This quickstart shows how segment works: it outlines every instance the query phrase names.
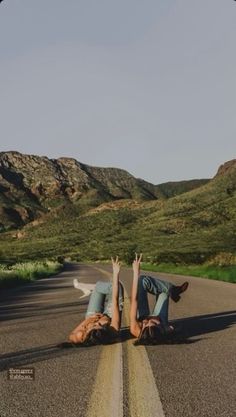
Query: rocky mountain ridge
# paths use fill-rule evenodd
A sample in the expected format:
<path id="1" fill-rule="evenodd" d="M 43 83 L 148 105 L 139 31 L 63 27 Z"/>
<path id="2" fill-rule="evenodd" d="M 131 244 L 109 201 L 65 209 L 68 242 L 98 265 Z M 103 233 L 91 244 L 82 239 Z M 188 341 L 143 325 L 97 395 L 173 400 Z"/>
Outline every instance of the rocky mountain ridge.
<path id="1" fill-rule="evenodd" d="M 224 163 L 219 167 L 215 177 L 223 176 L 224 175 L 230 173 L 235 173 L 236 167 L 236 159 L 234 159 L 229 161 L 228 161 Z"/>
<path id="2" fill-rule="evenodd" d="M 154 185 L 141 179 L 136 178 L 123 169 L 93 167 L 82 163 L 72 158 L 66 158 L 50 159 L 45 156 L 25 155 L 16 151 L 0 152 L 0 230 L 3 231 L 9 228 L 17 228 L 38 218 L 46 213 L 64 205 L 75 204 L 80 207 L 82 211 L 88 208 L 95 207 L 102 203 L 125 199 L 142 201 L 171 198 L 176 195 L 189 191 L 202 185 L 209 181 L 205 179 L 188 181 L 170 182 L 158 185 Z"/>

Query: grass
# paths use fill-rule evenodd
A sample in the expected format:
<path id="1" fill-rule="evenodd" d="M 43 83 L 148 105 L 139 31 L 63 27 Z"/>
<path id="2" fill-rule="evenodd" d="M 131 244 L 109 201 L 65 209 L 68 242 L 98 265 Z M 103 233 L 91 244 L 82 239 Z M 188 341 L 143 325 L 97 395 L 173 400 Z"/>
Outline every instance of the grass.
<path id="1" fill-rule="evenodd" d="M 15 231 L 0 233 L 0 262 L 6 260 L 15 263 L 19 261 L 31 261 L 49 258 L 55 258 L 60 255 L 67 257 L 77 254 L 77 258 L 82 261 L 108 259 L 115 253 L 123 258 L 135 245 L 135 251 L 144 253 L 146 260 L 151 261 L 155 264 L 169 263 L 186 265 L 205 264 L 221 252 L 230 253 L 236 256 L 236 236 L 235 231 L 236 214 L 235 209 L 236 195 L 228 196 L 226 192 L 227 184 L 221 184 L 213 187 L 208 184 L 202 188 L 165 201 L 158 200 L 139 203 L 130 201 L 128 207 L 120 207 L 118 202 L 113 204 L 116 209 L 104 209 L 104 204 L 102 210 L 82 211 L 81 206 L 73 205 L 68 205 L 62 209 L 50 213 L 44 218 L 44 222 L 36 225 L 30 224 L 21 229 L 22 235 L 19 239 Z"/>
<path id="2" fill-rule="evenodd" d="M 14 232 L 0 233 L 0 262 L 39 261 L 48 258 L 57 259 L 58 255 L 78 261 L 87 261 L 106 260 L 115 254 L 128 263 L 132 260 L 134 252 L 144 253 L 144 260 L 158 266 L 158 271 L 177 273 L 234 282 L 236 274 L 236 239 L 235 228 L 236 216 L 235 212 L 236 196 L 226 197 L 224 189 L 219 197 L 212 191 L 212 199 L 206 189 L 201 200 L 196 191 L 191 192 L 191 199 L 188 195 L 177 197 L 166 202 L 158 201 L 143 203 L 131 208 L 108 209 L 81 215 L 81 209 L 76 206 L 68 206 L 47 217 L 44 222 L 37 225 L 30 224 L 22 229 L 23 237 L 17 238 Z M 217 265 L 227 265 L 227 267 L 209 265 L 213 261 Z M 224 254 L 222 263 L 222 253 Z"/>
<path id="3" fill-rule="evenodd" d="M 181 265 L 177 266 L 173 264 L 160 264 L 156 265 L 148 263 L 142 263 L 142 269 L 148 271 L 162 272 L 169 273 L 184 275 L 194 276 L 198 277 L 211 279 L 223 281 L 227 282 L 236 283 L 236 266 L 223 266 L 201 265 Z"/>
<path id="4" fill-rule="evenodd" d="M 8 266 L 0 265 L 0 288 L 6 288 L 13 287 L 34 281 L 39 278 L 46 277 L 56 274 L 62 269 L 62 265 L 58 262 L 50 261 L 36 261 L 34 262 L 27 262 L 14 264 L 13 266 Z"/>
<path id="5" fill-rule="evenodd" d="M 42 217 L 38 223 L 33 222 L 18 230 L 10 230 L 0 233 L 0 262 L 6 261 L 11 262 L 43 260 L 47 258 L 55 258 L 60 255 L 65 257 L 74 256 L 80 261 L 109 259 L 111 255 L 116 254 L 123 258 L 127 258 L 131 251 L 142 252 L 145 256 L 144 260 L 150 261 L 154 264 L 166 264 L 183 265 L 180 270 L 172 266 L 176 272 L 183 273 L 184 265 L 188 265 L 186 273 L 196 274 L 200 276 L 229 280 L 235 282 L 234 277 L 235 272 L 230 265 L 236 265 L 236 260 L 230 258 L 236 257 L 236 236 L 235 232 L 236 214 L 235 208 L 236 202 L 236 172 L 234 168 L 216 177 L 201 187 L 180 195 L 171 198 L 145 201 L 141 200 L 135 201 L 130 198 L 129 200 L 104 202 L 108 199 L 107 194 L 100 194 L 101 189 L 97 192 L 91 190 L 82 198 L 72 204 L 61 201 L 62 206 L 58 207 L 59 201 L 47 201 L 47 205 L 57 205 L 57 210 L 52 210 Z M 204 267 L 221 253 L 227 254 L 229 268 L 217 267 Z M 164 194 L 173 195 L 173 184 L 164 185 Z M 185 187 L 187 183 L 179 183 L 179 187 Z M 216 266 L 223 263 L 214 261 Z M 99 207 L 95 208 L 99 203 L 104 203 Z M 199 267 L 190 265 L 205 265 Z"/>

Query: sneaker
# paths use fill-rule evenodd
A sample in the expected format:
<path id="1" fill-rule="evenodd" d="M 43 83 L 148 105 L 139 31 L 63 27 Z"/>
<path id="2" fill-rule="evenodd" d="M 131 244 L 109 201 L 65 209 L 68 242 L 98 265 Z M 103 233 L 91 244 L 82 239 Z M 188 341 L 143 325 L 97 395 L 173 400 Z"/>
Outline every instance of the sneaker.
<path id="1" fill-rule="evenodd" d="M 75 280 L 74 278 L 73 283 L 74 288 L 75 288 L 83 292 L 83 295 L 79 298 L 83 298 L 89 296 L 94 289 L 96 284 L 94 284 L 80 283 L 76 278 Z"/>

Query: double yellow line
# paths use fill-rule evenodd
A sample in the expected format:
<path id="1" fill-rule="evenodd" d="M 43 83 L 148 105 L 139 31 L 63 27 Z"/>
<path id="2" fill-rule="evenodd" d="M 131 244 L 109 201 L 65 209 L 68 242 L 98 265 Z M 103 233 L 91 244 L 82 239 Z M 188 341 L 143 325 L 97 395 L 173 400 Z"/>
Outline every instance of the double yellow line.
<path id="1" fill-rule="evenodd" d="M 101 355 L 88 411 L 86 417 L 123 417 L 123 351 L 121 342 L 113 345 L 104 346 Z M 126 345 L 128 373 L 128 397 L 129 413 L 130 417 L 164 417 L 162 405 L 146 350 L 143 346 L 134 347 L 132 340 L 128 340 Z M 129 314 L 130 302 L 126 291 L 125 290 L 124 317 L 124 322 L 127 326 L 129 322 Z M 94 267 L 98 270 L 111 279 L 112 274 L 100 268 Z"/>

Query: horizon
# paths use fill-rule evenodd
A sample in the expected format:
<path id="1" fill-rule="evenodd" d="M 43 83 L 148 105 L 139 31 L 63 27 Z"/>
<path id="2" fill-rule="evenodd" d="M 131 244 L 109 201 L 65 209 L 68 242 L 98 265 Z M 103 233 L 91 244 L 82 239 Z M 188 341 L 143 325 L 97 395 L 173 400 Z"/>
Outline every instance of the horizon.
<path id="1" fill-rule="evenodd" d="M 77 159 L 78 158 L 67 156 L 61 156 L 57 158 L 49 157 L 48 156 L 44 154 L 40 155 L 36 154 L 23 153 L 17 150 L 8 150 L 4 151 L 0 151 L 0 154 L 9 153 L 16 153 L 25 156 L 34 156 L 42 158 L 45 157 L 52 161 L 65 158 L 66 159 L 73 159 L 80 163 L 84 165 L 87 165 L 96 168 L 104 168 L 117 169 L 126 171 L 137 179 L 145 180 L 144 179 L 144 178 L 139 177 L 135 177 L 129 170 L 121 168 L 117 166 L 113 166 L 109 165 L 105 166 L 92 165 L 85 162 Z M 236 160 L 236 158 L 232 158 L 232 159 L 222 162 L 219 164 L 213 177 L 207 177 L 209 178 L 203 177 L 199 177 L 183 179 L 175 180 L 170 180 L 158 183 L 151 183 L 150 181 L 144 180 L 154 185 L 161 185 L 165 183 L 170 183 L 187 181 L 198 180 L 203 180 L 207 179 L 210 180 L 216 175 L 219 168 L 223 165 L 229 162 Z"/>

